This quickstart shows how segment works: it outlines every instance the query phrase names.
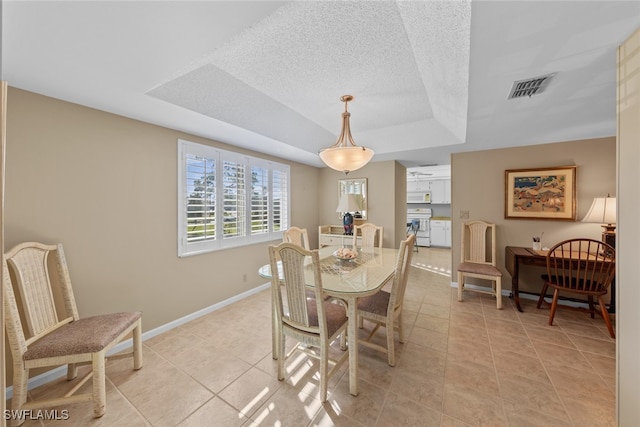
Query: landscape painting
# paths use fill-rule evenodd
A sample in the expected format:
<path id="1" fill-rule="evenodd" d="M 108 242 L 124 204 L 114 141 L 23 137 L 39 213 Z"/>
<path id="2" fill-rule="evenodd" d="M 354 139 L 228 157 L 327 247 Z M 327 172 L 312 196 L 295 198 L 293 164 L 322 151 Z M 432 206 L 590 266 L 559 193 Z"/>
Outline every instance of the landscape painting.
<path id="1" fill-rule="evenodd" d="M 505 170 L 505 219 L 535 219 L 576 220 L 576 166 L 565 166 L 564 167 L 510 170 Z"/>

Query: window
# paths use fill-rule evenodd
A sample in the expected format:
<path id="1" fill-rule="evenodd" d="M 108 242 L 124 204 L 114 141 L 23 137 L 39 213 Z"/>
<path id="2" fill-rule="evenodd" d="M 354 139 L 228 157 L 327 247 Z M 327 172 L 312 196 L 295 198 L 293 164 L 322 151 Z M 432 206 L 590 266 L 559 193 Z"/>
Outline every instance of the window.
<path id="1" fill-rule="evenodd" d="M 178 147 L 178 256 L 184 256 L 282 238 L 281 232 L 289 227 L 289 182 L 290 166 L 179 139 Z"/>

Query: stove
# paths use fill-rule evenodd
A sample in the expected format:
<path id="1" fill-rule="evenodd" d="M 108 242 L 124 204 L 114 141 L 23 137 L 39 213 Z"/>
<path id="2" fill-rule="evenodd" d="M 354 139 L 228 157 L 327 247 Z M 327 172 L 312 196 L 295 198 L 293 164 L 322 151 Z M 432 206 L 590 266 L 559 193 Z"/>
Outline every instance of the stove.
<path id="1" fill-rule="evenodd" d="M 407 210 L 407 227 L 410 227 L 414 221 L 419 225 L 416 234 L 416 246 L 424 246 L 428 247 L 431 246 L 430 239 L 430 226 L 429 222 L 432 215 L 432 210 L 428 208 L 411 208 Z"/>

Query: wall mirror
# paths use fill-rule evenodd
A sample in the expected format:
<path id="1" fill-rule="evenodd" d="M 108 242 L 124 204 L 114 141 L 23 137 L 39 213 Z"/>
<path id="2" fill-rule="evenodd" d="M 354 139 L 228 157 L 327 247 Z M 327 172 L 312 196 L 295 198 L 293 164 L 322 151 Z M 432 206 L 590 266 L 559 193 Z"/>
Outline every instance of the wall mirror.
<path id="1" fill-rule="evenodd" d="M 367 219 L 367 178 L 355 178 L 351 179 L 341 179 L 338 183 L 338 201 L 342 198 L 343 194 L 353 194 L 357 201 L 359 210 L 351 212 L 354 216 L 355 219 Z"/>

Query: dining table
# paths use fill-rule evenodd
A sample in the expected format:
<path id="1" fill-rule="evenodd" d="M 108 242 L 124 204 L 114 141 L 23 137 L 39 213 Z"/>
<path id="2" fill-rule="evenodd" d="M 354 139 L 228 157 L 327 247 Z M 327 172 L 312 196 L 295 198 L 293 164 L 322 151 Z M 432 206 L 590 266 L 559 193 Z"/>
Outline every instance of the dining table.
<path id="1" fill-rule="evenodd" d="M 347 338 L 349 357 L 349 389 L 351 395 L 358 396 L 358 355 L 357 310 L 358 298 L 368 296 L 379 292 L 394 276 L 398 249 L 373 247 L 374 248 L 358 248 L 358 256 L 352 259 L 346 260 L 341 259 L 334 255 L 340 246 L 327 246 L 319 249 L 320 266 L 323 291 L 327 296 L 339 299 L 345 302 L 348 317 Z M 273 358 L 277 359 L 276 337 L 277 329 L 275 307 L 272 300 L 272 314 L 273 326 L 272 330 Z M 312 288 L 314 281 L 311 257 L 307 257 L 304 267 L 306 280 Z M 259 268 L 258 274 L 262 277 L 268 279 L 272 278 L 270 265 L 266 264 Z"/>

